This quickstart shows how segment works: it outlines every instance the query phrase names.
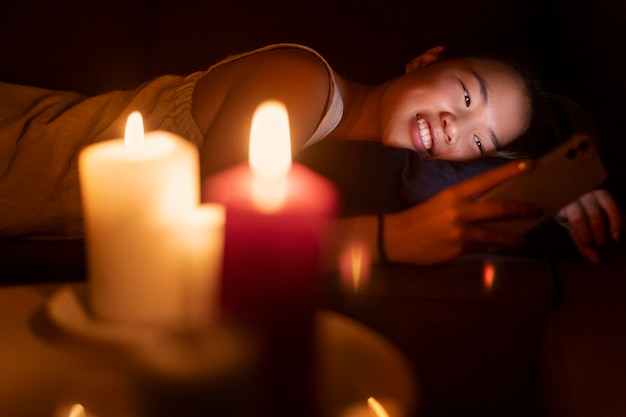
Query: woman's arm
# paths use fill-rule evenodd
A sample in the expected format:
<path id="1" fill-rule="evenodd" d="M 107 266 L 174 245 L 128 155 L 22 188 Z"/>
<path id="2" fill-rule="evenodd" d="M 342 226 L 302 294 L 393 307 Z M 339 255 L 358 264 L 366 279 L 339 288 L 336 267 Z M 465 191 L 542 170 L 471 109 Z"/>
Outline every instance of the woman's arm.
<path id="1" fill-rule="evenodd" d="M 519 234 L 495 230 L 481 225 L 482 221 L 511 218 L 533 218 L 541 215 L 541 209 L 527 203 L 508 201 L 474 201 L 472 197 L 482 193 L 507 180 L 528 170 L 530 165 L 525 162 L 512 162 L 448 188 L 426 201 L 402 212 L 385 215 L 382 239 L 387 257 L 389 261 L 422 265 L 433 264 L 453 259 L 467 252 L 518 246 L 524 242 L 524 237 Z M 355 241 L 366 246 L 374 261 L 380 260 L 378 250 L 378 218 L 372 215 L 338 220 L 330 247 L 331 255 L 327 259 L 329 269 L 339 265 L 339 256 L 345 248 Z"/>
<path id="2" fill-rule="evenodd" d="M 292 152 L 296 153 L 314 132 L 326 108 L 329 97 L 330 83 L 328 70 L 321 60 L 311 53 L 295 49 L 276 49 L 247 56 L 211 70 L 196 86 L 192 112 L 205 137 L 205 142 L 201 149 L 202 177 L 247 160 L 250 126 L 253 114 L 258 105 L 269 98 L 283 102 L 289 110 L 292 144 Z M 521 243 L 522 237 L 515 234 L 491 230 L 480 225 L 480 221 L 500 218 L 533 216 L 537 214 L 536 209 L 526 204 L 500 201 L 474 202 L 472 197 L 524 171 L 525 164 L 511 163 L 446 189 L 427 201 L 400 213 L 386 215 L 383 241 L 389 261 L 419 264 L 431 264 L 451 259 L 469 250 L 515 245 Z M 378 222 L 376 216 L 361 216 L 337 221 L 331 244 L 331 255 L 327 260 L 329 269 L 337 267 L 342 250 L 356 240 L 368 247 L 375 260 L 377 256 Z"/>

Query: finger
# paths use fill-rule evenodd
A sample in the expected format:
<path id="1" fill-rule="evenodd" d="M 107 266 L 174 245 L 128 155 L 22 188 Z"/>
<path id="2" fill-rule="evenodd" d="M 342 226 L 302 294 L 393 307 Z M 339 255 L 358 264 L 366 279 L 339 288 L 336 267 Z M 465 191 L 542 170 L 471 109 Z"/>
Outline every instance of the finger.
<path id="1" fill-rule="evenodd" d="M 568 205 L 564 210 L 566 221 L 564 225 L 569 231 L 572 238 L 578 243 L 582 245 L 589 245 L 593 242 L 593 238 L 590 226 L 584 209 L 580 201 L 578 200 Z"/>
<path id="2" fill-rule="evenodd" d="M 532 168 L 532 164 L 530 160 L 516 161 L 508 163 L 502 166 L 476 176 L 462 182 L 452 187 L 463 197 L 470 198 L 482 194 L 500 184 L 524 172 L 528 171 Z"/>
<path id="3" fill-rule="evenodd" d="M 598 251 L 594 248 L 587 246 L 577 245 L 578 249 L 579 252 L 582 257 L 588 261 L 593 264 L 598 264 L 600 261 L 600 257 Z"/>
<path id="4" fill-rule="evenodd" d="M 611 235 L 614 241 L 619 241 L 623 230 L 623 218 L 619 207 L 609 192 L 605 190 L 595 190 L 594 193 L 599 204 L 603 209 L 607 216 L 610 224 Z"/>
<path id="5" fill-rule="evenodd" d="M 519 246 L 525 243 L 526 239 L 524 235 L 516 233 L 503 231 L 480 226 L 469 226 L 466 230 L 464 240 L 468 248 L 486 248 L 509 247 L 514 247 Z"/>
<path id="6" fill-rule="evenodd" d="M 561 224 L 565 227 L 567 227 L 567 225 L 563 223 L 567 223 L 567 207 L 569 206 L 566 206 L 557 212 L 557 213 L 554 217 L 557 222 Z"/>
<path id="7" fill-rule="evenodd" d="M 607 224 L 601 210 L 601 207 L 594 193 L 588 193 L 579 199 L 586 220 L 588 231 L 588 239 L 586 240 L 581 239 L 582 243 L 598 247 L 603 246 L 606 242 Z"/>
<path id="8" fill-rule="evenodd" d="M 466 222 L 478 222 L 498 220 L 523 219 L 533 219 L 541 217 L 543 210 L 539 207 L 531 203 L 521 201 L 501 200 L 492 200 L 490 201 L 481 201 L 468 203 L 465 209 L 460 213 L 461 219 Z"/>

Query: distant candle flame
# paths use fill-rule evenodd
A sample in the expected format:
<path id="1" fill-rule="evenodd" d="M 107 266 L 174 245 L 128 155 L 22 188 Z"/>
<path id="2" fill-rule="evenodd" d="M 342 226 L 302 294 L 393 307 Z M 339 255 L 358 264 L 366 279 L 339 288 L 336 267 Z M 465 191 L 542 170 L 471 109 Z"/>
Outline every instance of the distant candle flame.
<path id="1" fill-rule="evenodd" d="M 144 138 L 144 129 L 142 116 L 140 112 L 136 111 L 130 114 L 127 120 L 124 139 L 125 145 L 133 155 L 138 155 L 143 152 L 145 139 Z"/>
<path id="2" fill-rule="evenodd" d="M 494 283 L 495 277 L 495 267 L 493 263 L 489 262 L 485 262 L 485 263 L 483 267 L 483 284 L 485 289 L 490 290 L 492 289 Z"/>
<path id="3" fill-rule="evenodd" d="M 270 100 L 263 103 L 257 108 L 254 114 L 251 127 L 249 150 L 249 163 L 254 174 L 253 187 L 253 201 L 258 208 L 264 211 L 271 212 L 276 210 L 283 204 L 287 191 L 287 175 L 292 164 L 289 125 L 287 110 L 282 103 Z"/>
<path id="4" fill-rule="evenodd" d="M 371 259 L 366 246 L 359 242 L 353 242 L 341 253 L 340 268 L 343 281 L 356 292 L 364 283 L 368 278 L 371 271 Z"/>
<path id="5" fill-rule="evenodd" d="M 81 404 L 74 404 L 71 408 L 67 417 L 86 417 L 86 414 L 84 408 Z"/>
<path id="6" fill-rule="evenodd" d="M 353 279 L 355 285 L 355 290 L 357 290 L 361 279 L 363 263 L 363 251 L 361 247 L 354 248 L 354 246 L 351 250 L 351 254 Z"/>
<path id="7" fill-rule="evenodd" d="M 373 397 L 369 397 L 367 401 L 369 409 L 373 416 L 374 417 L 389 417 L 389 415 L 383 406 Z"/>

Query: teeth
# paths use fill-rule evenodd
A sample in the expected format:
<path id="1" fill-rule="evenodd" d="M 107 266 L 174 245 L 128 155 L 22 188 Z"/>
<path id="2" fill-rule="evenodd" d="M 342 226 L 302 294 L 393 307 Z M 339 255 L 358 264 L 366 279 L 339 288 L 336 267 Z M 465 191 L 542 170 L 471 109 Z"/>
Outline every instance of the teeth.
<path id="1" fill-rule="evenodd" d="M 424 147 L 429 150 L 432 148 L 432 139 L 430 133 L 430 131 L 426 122 L 419 116 L 417 116 L 417 121 L 420 133 L 420 134 Z"/>

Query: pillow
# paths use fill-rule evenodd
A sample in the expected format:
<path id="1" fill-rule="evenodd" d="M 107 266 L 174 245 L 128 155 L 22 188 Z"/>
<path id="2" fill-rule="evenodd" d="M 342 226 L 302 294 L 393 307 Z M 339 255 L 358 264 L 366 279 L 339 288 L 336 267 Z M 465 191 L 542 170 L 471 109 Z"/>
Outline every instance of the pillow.
<path id="1" fill-rule="evenodd" d="M 377 142 L 348 140 L 324 140 L 300 152 L 295 160 L 326 177 L 335 184 L 342 199 L 340 215 L 344 217 L 369 214 L 399 212 L 424 201 L 446 188 L 510 161 L 502 158 L 485 158 L 471 161 L 461 162 L 438 160 L 425 160 L 416 152 L 411 150 L 388 147 Z M 554 219 L 549 219 L 527 233 L 527 242 L 523 247 L 500 251 L 506 254 L 539 257 L 578 258 L 578 251 L 565 230 Z"/>
<path id="2" fill-rule="evenodd" d="M 295 159 L 327 178 L 336 185 L 342 199 L 341 215 L 350 216 L 401 211 L 426 200 L 445 188 L 505 163 L 506 159 L 488 158 L 464 162 L 437 160 L 425 160 L 415 151 L 384 146 L 378 142 L 354 140 L 324 140 L 301 151 Z"/>

